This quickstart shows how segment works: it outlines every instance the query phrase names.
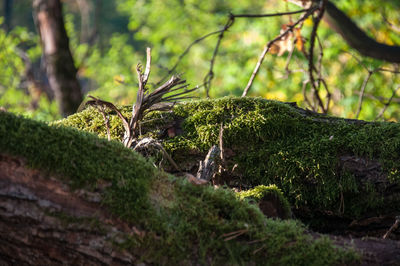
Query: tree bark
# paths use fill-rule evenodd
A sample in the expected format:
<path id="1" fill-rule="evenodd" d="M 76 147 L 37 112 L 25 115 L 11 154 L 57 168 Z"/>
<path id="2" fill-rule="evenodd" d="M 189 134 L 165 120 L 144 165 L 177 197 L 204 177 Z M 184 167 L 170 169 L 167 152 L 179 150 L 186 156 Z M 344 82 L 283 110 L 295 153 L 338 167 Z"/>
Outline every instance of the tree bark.
<path id="1" fill-rule="evenodd" d="M 110 215 L 100 204 L 100 193 L 86 191 L 82 189 L 73 191 L 64 183 L 42 171 L 32 169 L 27 166 L 23 159 L 0 154 L 0 235 L 0 264 L 5 265 L 52 265 L 63 264 L 86 265 L 126 265 L 140 263 L 140 250 L 126 251 L 116 247 L 115 242 L 121 242 L 131 235 L 145 233 L 138 230 L 134 225 L 126 223 Z M 362 254 L 361 265 L 395 265 L 400 259 L 400 241 L 373 239 L 352 239 L 340 237 L 330 237 L 335 244 L 344 248 L 354 248 Z M 310 232 L 314 238 L 320 238 L 321 235 Z M 196 265 L 196 260 L 191 262 Z"/>
<path id="2" fill-rule="evenodd" d="M 86 0 L 75 0 L 78 5 L 81 19 L 80 31 L 80 43 L 89 43 L 92 38 L 91 25 L 90 19 L 93 7 L 92 6 L 91 2 L 90 2 Z"/>
<path id="3" fill-rule="evenodd" d="M 41 40 L 43 53 L 45 59 L 46 69 L 50 85 L 54 93 L 59 106 L 59 110 L 62 116 L 66 116 L 75 113 L 83 99 L 79 82 L 77 78 L 77 72 L 69 46 L 69 40 L 64 25 L 62 13 L 62 6 L 59 0 L 34 0 L 33 3 L 37 25 Z"/>
<path id="4" fill-rule="evenodd" d="M 86 265 L 120 265 L 135 264 L 136 258 L 134 254 L 117 250 L 112 242 L 124 239 L 127 235 L 132 234 L 132 229 L 126 224 L 113 217 L 100 207 L 99 201 L 100 195 L 80 190 L 72 191 L 64 184 L 56 179 L 37 170 L 27 168 L 23 160 L 7 156 L 0 155 L 0 265 L 52 265 L 63 264 Z"/>

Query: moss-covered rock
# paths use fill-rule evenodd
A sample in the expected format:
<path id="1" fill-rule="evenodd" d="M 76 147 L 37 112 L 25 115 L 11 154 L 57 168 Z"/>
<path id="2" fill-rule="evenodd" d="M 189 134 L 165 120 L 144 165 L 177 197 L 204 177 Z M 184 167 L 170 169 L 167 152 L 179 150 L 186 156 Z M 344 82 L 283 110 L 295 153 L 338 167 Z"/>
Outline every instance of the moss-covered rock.
<path id="1" fill-rule="evenodd" d="M 347 121 L 343 119 L 324 116 L 305 112 L 289 104 L 257 98 L 224 98 L 215 100 L 202 100 L 178 104 L 171 112 L 157 112 L 149 113 L 142 122 L 142 133 L 159 139 L 181 168 L 187 171 L 196 169 L 198 160 L 203 158 L 210 147 L 218 142 L 220 125 L 224 127 L 223 141 L 227 154 L 228 169 L 235 168 L 231 185 L 252 187 L 262 184 L 276 184 L 283 192 L 293 206 L 306 210 L 316 210 L 345 217 L 354 218 L 369 215 L 376 215 L 400 209 L 400 194 L 394 190 L 390 197 L 385 197 L 390 186 L 398 187 L 400 180 L 400 125 L 396 123 L 367 123 L 360 121 Z M 106 132 L 102 115 L 90 108 L 59 122 L 61 124 L 71 126 L 105 136 Z M 116 116 L 110 112 L 113 137 L 117 139 L 122 137 L 122 127 Z M 168 137 L 162 132 L 171 128 L 180 133 L 172 137 Z M 360 168 L 367 169 L 374 167 L 373 171 L 365 172 Z M 124 113 L 129 116 L 129 108 L 125 108 Z"/>
<path id="2" fill-rule="evenodd" d="M 127 235 L 116 243 L 119 248 L 140 252 L 143 262 L 159 264 L 243 264 L 254 263 L 258 265 L 332 265 L 355 263 L 359 260 L 355 251 L 346 251 L 335 246 L 325 237 L 315 239 L 306 233 L 304 227 L 297 222 L 267 219 L 258 208 L 245 201 L 238 199 L 232 191 L 207 187 L 195 186 L 180 178 L 167 175 L 157 170 L 141 156 L 114 141 L 109 142 L 90 134 L 62 126 L 52 126 L 26 119 L 0 111 L 0 153 L 24 158 L 30 166 L 55 174 L 64 182 L 76 188 L 100 191 L 102 198 L 102 205 L 121 219 L 145 231 L 145 236 Z M 74 221 L 73 217 L 67 221 Z"/>

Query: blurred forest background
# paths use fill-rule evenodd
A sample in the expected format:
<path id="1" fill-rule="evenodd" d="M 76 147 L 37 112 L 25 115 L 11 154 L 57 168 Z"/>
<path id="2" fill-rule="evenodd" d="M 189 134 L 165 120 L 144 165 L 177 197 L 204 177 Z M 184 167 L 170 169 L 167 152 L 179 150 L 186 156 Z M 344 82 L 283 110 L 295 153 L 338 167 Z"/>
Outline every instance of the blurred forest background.
<path id="1" fill-rule="evenodd" d="M 227 21 L 229 12 L 236 14 L 287 12 L 300 8 L 283 0 L 239 0 L 235 1 L 221 0 L 120 0 L 116 1 L 98 0 L 63 0 L 64 21 L 83 92 L 120 105 L 132 103 L 136 97 L 137 87 L 136 64 L 146 61 L 146 47 L 151 47 L 153 60 L 150 82 L 156 83 L 172 69 L 179 57 L 192 42 L 207 34 L 221 29 Z M 40 120 L 52 120 L 61 118 L 48 83 L 44 69 L 40 43 L 33 16 L 31 0 L 3 0 L 0 10 L 0 106 L 9 111 L 18 113 Z M 360 91 L 369 73 L 373 73 L 368 81 L 358 118 L 368 120 L 381 119 L 393 121 L 400 121 L 400 90 L 396 91 L 400 84 L 400 74 L 376 71 L 379 67 L 399 71 L 399 66 L 381 61 L 363 57 L 345 43 L 339 35 L 322 22 L 318 30 L 318 35 L 323 47 L 322 74 L 332 94 L 329 114 L 350 118 L 357 118 Z M 214 77 L 210 91 L 210 98 L 232 95 L 241 96 L 265 44 L 277 36 L 284 25 L 297 20 L 299 15 L 268 18 L 239 18 L 225 34 L 214 65 Z M 302 53 L 294 49 L 290 64 L 287 66 L 288 52 L 282 55 L 268 54 L 248 95 L 283 101 L 297 102 L 301 107 L 307 107 L 302 90 L 303 82 L 308 79 L 307 60 Z M 400 45 L 400 0 L 379 1 L 367 0 L 335 0 L 335 4 L 355 21 L 361 28 L 381 42 Z M 201 85 L 210 68 L 210 63 L 218 38 L 216 34 L 195 44 L 180 62 L 174 72 L 179 73 L 193 86 Z M 312 20 L 307 19 L 301 32 L 307 43 L 312 27 Z M 202 86 L 196 93 L 200 99 L 207 95 Z M 385 107 L 391 97 L 391 104 Z"/>

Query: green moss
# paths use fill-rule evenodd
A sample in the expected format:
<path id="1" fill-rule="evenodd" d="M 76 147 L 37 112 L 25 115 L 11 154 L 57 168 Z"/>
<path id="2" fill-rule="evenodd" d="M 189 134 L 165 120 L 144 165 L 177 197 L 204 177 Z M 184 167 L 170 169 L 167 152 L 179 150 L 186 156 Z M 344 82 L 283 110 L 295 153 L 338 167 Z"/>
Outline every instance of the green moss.
<path id="1" fill-rule="evenodd" d="M 305 228 L 300 224 L 294 221 L 285 221 L 266 219 L 257 207 L 237 198 L 235 194 L 229 190 L 195 186 L 177 178 L 168 189 L 168 199 L 160 213 L 165 222 L 159 224 L 160 228 L 157 235 L 157 241 L 151 236 L 141 242 L 141 247 L 146 246 L 146 251 L 142 260 L 149 261 L 157 257 L 156 261 L 167 261 L 169 265 L 184 264 L 192 260 L 202 264 L 225 265 L 246 265 L 252 261 L 256 265 L 320 265 L 324 264 L 333 265 L 345 264 L 357 262 L 360 257 L 353 251 L 345 251 L 336 247 L 325 237 L 315 240 L 305 233 Z"/>
<path id="2" fill-rule="evenodd" d="M 176 105 L 172 113 L 168 112 L 151 113 L 143 120 L 160 121 L 164 122 L 173 119 L 183 119 L 183 135 L 163 140 L 163 145 L 176 161 L 184 163 L 188 161 L 196 161 L 200 158 L 192 157 L 193 151 L 201 151 L 204 155 L 212 145 L 217 144 L 220 125 L 224 124 L 224 146 L 231 149 L 236 154 L 228 163 L 231 168 L 237 163 L 236 171 L 245 185 L 256 186 L 260 184 L 275 184 L 281 189 L 292 205 L 299 207 L 304 206 L 311 210 L 317 209 L 354 218 L 354 214 L 378 213 L 389 206 L 399 209 L 400 203 L 394 196 L 390 202 L 382 200 L 383 191 L 377 191 L 360 181 L 361 178 L 348 171 L 338 171 L 340 155 L 353 155 L 364 160 L 377 159 L 387 176 L 387 181 L 400 183 L 400 125 L 396 123 L 348 123 L 338 118 L 331 118 L 320 115 L 311 115 L 307 117 L 301 114 L 293 107 L 283 103 L 255 98 L 229 98 L 195 101 Z M 62 122 L 79 128 L 87 128 L 91 117 L 99 117 L 91 108 L 81 115 L 87 120 L 70 123 L 70 118 Z M 324 123 L 328 119 L 332 123 Z M 89 131 L 96 132 L 92 127 Z"/>
<path id="3" fill-rule="evenodd" d="M 129 250 L 136 256 L 141 255 L 143 261 L 158 264 L 186 264 L 190 263 L 209 264 L 244 264 L 253 263 L 261 265 L 331 265 L 346 264 L 358 262 L 359 256 L 353 251 L 346 251 L 335 246 L 326 238 L 314 239 L 306 233 L 303 226 L 293 221 L 279 221 L 265 218 L 258 208 L 238 199 L 233 192 L 226 190 L 194 186 L 183 179 L 160 173 L 143 158 L 115 141 L 108 142 L 93 135 L 61 126 L 50 126 L 0 111 L 0 151 L 4 153 L 25 158 L 29 165 L 52 173 L 73 186 L 88 189 L 99 189 L 103 196 L 103 205 L 124 220 L 139 228 L 145 234 L 141 236 L 132 235 L 120 236 L 110 240 L 122 249 Z M 61 214 L 60 219 L 76 223 L 76 219 Z M 112 184 L 107 189 L 102 188 L 97 184 L 106 182 Z"/>
<path id="4" fill-rule="evenodd" d="M 263 185 L 260 185 L 245 191 L 241 191 L 236 194 L 241 200 L 245 199 L 251 202 L 253 201 L 257 204 L 263 200 L 273 201 L 272 202 L 277 205 L 275 206 L 282 218 L 290 218 L 292 214 L 291 213 L 291 209 L 290 205 L 288 201 L 284 196 L 281 190 L 275 185 L 271 185 L 267 186 Z"/>
<path id="5" fill-rule="evenodd" d="M 141 156 L 124 147 L 121 143 L 98 138 L 91 134 L 71 128 L 60 126 L 52 126 L 26 119 L 4 112 L 0 112 L 0 149 L 2 153 L 24 157 L 31 167 L 38 168 L 60 175 L 74 188 L 81 187 L 89 189 L 95 189 L 104 182 L 110 183 L 103 196 L 103 202 L 112 208 L 115 213 L 130 220 L 135 219 L 138 212 L 149 209 L 147 195 L 151 181 L 157 173 L 155 168 Z"/>
<path id="6" fill-rule="evenodd" d="M 99 136 L 103 137 L 107 137 L 107 131 L 105 125 L 104 119 L 102 115 L 96 108 L 90 106 L 84 110 L 80 113 L 74 114 L 65 119 L 51 123 L 54 125 L 63 125 L 69 127 L 74 127 L 81 130 L 89 132 L 94 133 Z M 114 111 L 107 109 L 105 113 L 108 118 L 109 116 L 109 123 L 111 135 L 111 139 L 122 139 L 124 132 L 124 130 L 120 119 Z M 131 117 L 131 111 L 130 107 L 119 107 L 122 114 L 126 117 Z"/>

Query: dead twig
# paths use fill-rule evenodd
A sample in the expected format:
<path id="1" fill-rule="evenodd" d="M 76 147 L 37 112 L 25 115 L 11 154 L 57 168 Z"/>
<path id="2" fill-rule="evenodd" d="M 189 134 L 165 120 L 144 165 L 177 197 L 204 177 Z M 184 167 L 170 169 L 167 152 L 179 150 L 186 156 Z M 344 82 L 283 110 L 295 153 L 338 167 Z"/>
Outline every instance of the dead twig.
<path id="1" fill-rule="evenodd" d="M 400 84 L 395 90 L 394 89 L 390 98 L 388 100 L 384 105 L 384 106 L 380 112 L 374 120 L 376 121 L 377 120 L 382 117 L 384 113 L 392 102 L 393 99 L 397 92 L 400 88 Z"/>
<path id="2" fill-rule="evenodd" d="M 385 234 L 383 237 L 383 239 L 385 239 L 395 230 L 399 227 L 400 223 L 400 216 L 396 216 L 396 220 L 394 224 L 391 227 Z"/>
<path id="3" fill-rule="evenodd" d="M 220 167 L 220 171 L 222 171 L 221 167 L 225 168 L 226 165 L 224 153 L 223 141 L 223 137 L 224 129 L 222 122 L 220 126 L 219 137 L 219 143 L 220 155 L 221 163 Z"/>
<path id="4" fill-rule="evenodd" d="M 357 93 L 359 96 L 358 104 L 357 106 L 356 119 L 358 118 L 360 113 L 362 109 L 362 104 L 364 96 L 371 98 L 375 97 L 365 93 L 366 87 L 373 74 L 380 72 L 386 72 L 394 74 L 400 74 L 400 71 L 396 69 L 390 69 L 384 68 L 378 67 L 380 68 L 371 69 L 367 66 L 358 58 L 350 52 L 346 52 L 351 55 L 353 59 L 355 59 L 368 73 L 366 77 L 364 79 L 359 92 Z M 395 95 L 395 94 L 388 100 L 389 104 L 391 103 Z M 384 107 L 385 111 L 389 105 L 386 107 Z M 376 119 L 381 116 L 377 117 Z"/>
<path id="5" fill-rule="evenodd" d="M 384 104 L 390 100 L 390 98 L 388 98 L 380 96 L 376 96 L 368 93 L 364 93 L 364 97 L 368 98 L 375 101 L 379 101 L 380 103 Z M 391 102 L 393 103 L 400 104 L 400 98 L 394 96 Z M 355 94 L 359 95 L 361 93 L 359 92 L 355 92 Z"/>
<path id="6" fill-rule="evenodd" d="M 325 108 L 321 98 L 318 92 L 319 90 L 318 86 L 319 87 L 316 83 L 313 73 L 314 69 L 314 49 L 315 41 L 317 34 L 317 30 L 320 22 L 323 16 L 325 8 L 325 1 L 321 1 L 321 6 L 320 4 L 318 15 L 315 17 L 313 17 L 313 26 L 310 39 L 310 44 L 308 62 L 309 68 L 308 68 L 310 84 L 313 89 L 313 93 L 315 98 L 316 98 L 318 104 L 322 110 L 323 113 L 326 113 L 328 111 Z"/>
<path id="7" fill-rule="evenodd" d="M 146 85 L 147 84 L 150 72 L 151 54 L 150 47 L 147 50 L 147 61 L 145 71 L 143 74 L 141 65 L 139 64 L 136 69 L 138 76 L 139 86 L 136 103 L 132 106 L 132 117 L 129 124 L 129 130 L 125 132 L 123 142 L 126 147 L 131 147 L 133 141 L 136 137 L 136 131 L 139 122 L 142 118 L 147 110 L 151 109 L 153 106 L 162 102 L 171 101 L 175 101 L 189 98 L 185 95 L 197 89 L 197 87 L 191 89 L 187 89 L 186 81 L 181 79 L 179 75 L 174 75 L 166 82 L 148 95 Z M 171 92 L 175 92 L 172 95 L 166 96 L 165 95 Z M 186 89 L 180 92 L 177 92 L 179 89 Z"/>
<path id="8" fill-rule="evenodd" d="M 118 116 L 121 120 L 125 131 L 129 130 L 129 124 L 127 118 L 124 117 L 117 107 L 113 104 L 109 102 L 105 101 L 102 100 L 90 95 L 87 96 L 93 100 L 86 101 L 85 105 L 90 105 L 96 107 L 97 109 L 99 105 L 100 106 L 106 107 L 116 112 Z"/>
<path id="9" fill-rule="evenodd" d="M 215 145 L 210 148 L 210 149 L 204 161 L 200 161 L 200 163 L 198 171 L 196 177 L 199 179 L 207 180 L 208 181 L 212 180 L 213 177 L 216 171 L 216 159 L 218 155 L 220 152 L 219 148 Z"/>
<path id="10" fill-rule="evenodd" d="M 253 255 L 254 255 L 258 252 L 262 250 L 262 249 L 266 247 L 265 243 L 264 245 L 263 245 L 259 248 L 253 251 Z"/>
<path id="11" fill-rule="evenodd" d="M 176 62 L 172 68 L 168 70 L 166 75 L 157 83 L 156 82 L 156 86 L 159 86 L 168 76 L 174 72 L 184 57 L 188 54 L 191 49 L 195 44 L 199 43 L 205 39 L 216 34 L 220 34 L 221 32 L 225 30 L 226 29 L 220 29 L 222 30 L 215 31 L 207 34 L 197 39 L 190 44 L 178 58 Z"/>
<path id="12" fill-rule="evenodd" d="M 234 17 L 230 14 L 229 18 L 224 27 L 219 33 L 217 43 L 214 49 L 213 55 L 210 61 L 210 67 L 209 71 L 204 78 L 204 86 L 206 90 L 206 97 L 209 98 L 209 91 L 211 86 L 211 82 L 214 77 L 214 73 L 213 70 L 216 57 L 218 53 L 219 48 L 225 32 L 233 25 L 234 21 Z"/>
<path id="13" fill-rule="evenodd" d="M 273 17 L 286 15 L 290 15 L 307 12 L 309 10 L 307 9 L 303 9 L 301 10 L 294 11 L 288 12 L 283 12 L 268 14 L 229 14 L 229 16 L 228 20 L 222 30 L 218 31 L 219 34 L 218 37 L 217 43 L 214 49 L 213 55 L 210 61 L 210 67 L 208 72 L 205 76 L 204 79 L 204 83 L 203 83 L 206 90 L 206 95 L 208 99 L 209 96 L 209 91 L 211 87 L 211 83 L 214 77 L 214 73 L 213 70 L 215 62 L 216 57 L 218 53 L 221 42 L 224 36 L 224 33 L 234 24 L 235 18 L 258 18 Z M 216 33 L 218 32 L 213 32 Z"/>
<path id="14" fill-rule="evenodd" d="M 308 9 L 300 9 L 302 10 L 283 12 L 281 12 L 269 14 L 232 14 L 230 15 L 236 18 L 259 18 L 272 17 L 288 15 L 292 15 L 302 13 L 304 13 L 308 11 Z"/>
<path id="15" fill-rule="evenodd" d="M 107 138 L 109 142 L 111 140 L 111 136 L 109 122 L 109 118 L 107 114 L 106 116 L 105 109 L 105 105 L 101 104 L 99 104 L 99 100 L 94 97 L 89 95 L 89 97 L 93 99 L 94 102 L 90 105 L 92 105 L 102 114 L 107 133 Z"/>
<path id="16" fill-rule="evenodd" d="M 355 119 L 358 119 L 360 113 L 362 108 L 362 104 L 365 91 L 366 85 L 367 87 L 368 82 L 373 74 L 376 72 L 374 71 L 368 70 L 368 75 L 365 77 L 360 90 L 358 104 L 357 110 L 356 114 Z"/>
<path id="17" fill-rule="evenodd" d="M 228 233 L 222 235 L 222 236 L 224 239 L 224 241 L 229 241 L 234 239 L 248 232 L 248 229 L 242 229 L 240 230 L 235 231 Z"/>
<path id="18" fill-rule="evenodd" d="M 163 157 L 167 159 L 170 164 L 179 172 L 181 172 L 181 170 L 179 167 L 159 142 L 151 138 L 144 138 L 135 144 L 133 149 L 138 152 L 142 154 L 143 156 L 148 157 L 148 154 L 150 154 L 156 150 L 157 151 L 161 151 Z"/>
<path id="19" fill-rule="evenodd" d="M 93 100 L 88 100 L 85 104 L 94 105 L 102 114 L 106 125 L 108 137 L 110 139 L 109 121 L 107 116 L 106 116 L 104 108 L 108 108 L 116 112 L 123 124 L 124 130 L 123 144 L 127 147 L 131 148 L 133 143 L 137 138 L 137 134 L 139 123 L 147 112 L 156 110 L 172 108 L 173 104 L 164 104 L 167 102 L 190 98 L 187 94 L 199 88 L 197 87 L 188 90 L 186 81 L 181 79 L 179 75 L 172 76 L 169 80 L 152 92 L 148 93 L 147 85 L 151 70 L 151 49 L 148 47 L 146 51 L 147 57 L 144 73 L 141 64 L 137 65 L 136 70 L 138 77 L 139 88 L 138 89 L 136 102 L 132 106 L 132 116 L 130 120 L 123 116 L 119 109 L 111 103 L 99 99 L 92 96 L 88 96 Z M 179 169 L 166 152 L 162 149 L 165 158 L 166 157 L 175 168 Z"/>

